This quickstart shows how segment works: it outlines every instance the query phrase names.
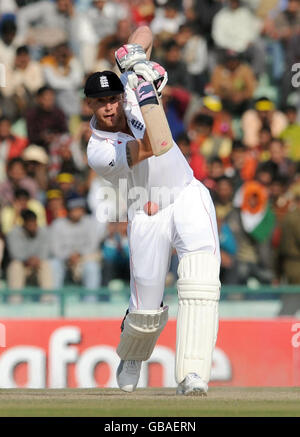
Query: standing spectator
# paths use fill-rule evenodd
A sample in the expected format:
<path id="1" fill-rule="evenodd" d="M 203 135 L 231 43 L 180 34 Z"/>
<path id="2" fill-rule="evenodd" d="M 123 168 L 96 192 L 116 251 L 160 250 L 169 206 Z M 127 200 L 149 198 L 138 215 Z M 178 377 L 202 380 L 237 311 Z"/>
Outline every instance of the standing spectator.
<path id="1" fill-rule="evenodd" d="M 51 266 L 48 261 L 49 257 L 49 241 L 47 228 L 40 229 L 37 223 L 37 219 L 35 213 L 29 210 L 25 210 L 21 214 L 24 222 L 23 226 L 16 226 L 7 236 L 7 240 L 8 250 L 11 261 L 8 267 L 7 272 L 8 287 L 12 290 L 21 290 L 26 284 L 28 279 L 36 279 L 39 287 L 45 290 L 50 290 L 53 286 Z"/>
<path id="2" fill-rule="evenodd" d="M 21 188 L 26 189 L 29 193 L 31 198 L 37 198 L 38 187 L 36 181 L 27 175 L 24 160 L 19 157 L 9 160 L 7 166 L 7 180 L 0 184 L 0 202 L 1 206 L 5 206 L 14 202 L 14 194 L 16 189 Z"/>
<path id="3" fill-rule="evenodd" d="M 21 156 L 22 153 L 28 143 L 27 139 L 15 136 L 11 130 L 11 121 L 6 117 L 0 117 L 0 183 L 6 179 L 6 168 L 7 162 L 13 158 Z"/>
<path id="4" fill-rule="evenodd" d="M 27 46 L 22 46 L 17 49 L 14 64 L 12 69 L 7 69 L 6 74 L 6 85 L 2 91 L 4 96 L 13 100 L 16 107 L 15 111 L 17 116 L 22 116 L 28 106 L 30 106 L 34 96 L 38 89 L 42 87 L 45 82 L 41 65 L 37 62 L 32 60 Z"/>
<path id="5" fill-rule="evenodd" d="M 267 191 L 264 186 L 257 182 L 253 181 L 249 181 L 244 184 L 241 189 L 236 194 L 234 200 L 234 208 L 226 218 L 226 222 L 233 232 L 237 243 L 236 264 L 236 275 L 238 283 L 246 285 L 250 278 L 254 278 L 262 284 L 270 284 L 273 279 L 272 237 L 272 235 L 275 225 L 275 219 L 270 207 Z"/>
<path id="6" fill-rule="evenodd" d="M 61 43 L 53 48 L 51 55 L 45 57 L 40 61 L 43 67 L 46 84 L 55 91 L 58 107 L 69 117 L 80 112 L 80 100 L 79 91 L 83 78 L 83 72 L 80 63 L 73 55 L 67 43 Z"/>
<path id="7" fill-rule="evenodd" d="M 248 109 L 257 84 L 255 76 L 250 66 L 241 60 L 241 56 L 237 52 L 229 51 L 224 52 L 224 62 L 217 65 L 212 74 L 211 83 L 214 93 L 220 97 L 222 101 L 223 108 L 236 117 Z"/>
<path id="8" fill-rule="evenodd" d="M 277 110 L 274 103 L 267 97 L 264 96 L 257 99 L 253 109 L 248 109 L 242 116 L 241 120 L 243 133 L 244 132 L 243 141 L 247 147 L 255 147 L 259 142 L 259 133 L 262 127 L 266 126 L 270 128 L 273 137 L 278 137 L 287 125 L 287 118 L 281 111 Z"/>
<path id="9" fill-rule="evenodd" d="M 71 274 L 73 281 L 77 282 L 82 281 L 84 288 L 95 290 L 100 287 L 101 281 L 100 254 L 100 241 L 102 236 L 95 232 L 98 223 L 93 217 L 86 214 L 85 207 L 85 198 L 74 197 L 67 200 L 67 217 L 56 219 L 51 226 L 51 236 L 50 243 L 52 258 L 52 262 L 54 274 L 55 288 L 59 289 L 63 287 L 67 270 Z"/>
<path id="10" fill-rule="evenodd" d="M 56 135 L 66 133 L 68 129 L 65 115 L 62 110 L 57 107 L 55 103 L 55 94 L 52 88 L 45 86 L 38 90 L 36 100 L 36 104 L 33 108 L 29 109 L 26 115 L 26 121 L 28 136 L 30 143 L 42 146 L 47 150 L 54 139 Z"/>
<path id="11" fill-rule="evenodd" d="M 264 72 L 265 64 L 264 46 L 259 39 L 262 26 L 261 22 L 247 7 L 243 6 L 240 0 L 230 0 L 214 17 L 212 27 L 212 37 L 217 48 L 231 50 L 244 54 L 250 57 L 252 66 L 256 75 L 258 75 Z"/>

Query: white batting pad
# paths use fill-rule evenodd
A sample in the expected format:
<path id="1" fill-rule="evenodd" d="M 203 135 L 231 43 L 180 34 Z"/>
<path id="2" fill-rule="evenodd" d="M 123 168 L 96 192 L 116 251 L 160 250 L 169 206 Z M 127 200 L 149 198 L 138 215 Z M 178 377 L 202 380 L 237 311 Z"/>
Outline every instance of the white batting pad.
<path id="1" fill-rule="evenodd" d="M 125 319 L 123 333 L 122 331 L 120 342 L 117 348 L 117 353 L 122 360 L 136 360 L 145 361 L 149 359 L 152 353 L 158 338 L 168 320 L 168 307 L 166 306 L 157 310 L 136 310 L 129 313 Z"/>
<path id="2" fill-rule="evenodd" d="M 212 359 L 212 355 L 217 336 L 218 326 L 218 303 L 220 295 L 220 289 L 219 272 L 220 266 L 219 259 L 214 254 L 206 252 L 195 252 L 183 256 L 178 267 L 178 274 L 179 278 L 177 283 L 179 303 L 177 322 L 175 375 L 178 385 L 186 377 L 188 373 L 197 373 L 207 384 L 210 378 Z"/>

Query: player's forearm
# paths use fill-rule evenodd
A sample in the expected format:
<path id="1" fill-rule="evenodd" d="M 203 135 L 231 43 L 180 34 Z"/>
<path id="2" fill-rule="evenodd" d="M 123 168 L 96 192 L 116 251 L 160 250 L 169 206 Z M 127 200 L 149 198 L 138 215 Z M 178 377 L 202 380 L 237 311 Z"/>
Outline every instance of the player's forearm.
<path id="1" fill-rule="evenodd" d="M 127 160 L 129 167 L 132 167 L 145 159 L 149 158 L 149 157 L 153 156 L 153 152 L 151 147 L 149 141 L 147 134 L 145 133 L 144 139 L 129 141 L 126 145 L 126 154 Z"/>
<path id="2" fill-rule="evenodd" d="M 150 58 L 152 49 L 153 41 L 153 35 L 151 29 L 147 26 L 139 26 L 129 38 L 128 43 L 131 44 L 138 44 L 142 46 L 146 53 L 148 61 Z"/>

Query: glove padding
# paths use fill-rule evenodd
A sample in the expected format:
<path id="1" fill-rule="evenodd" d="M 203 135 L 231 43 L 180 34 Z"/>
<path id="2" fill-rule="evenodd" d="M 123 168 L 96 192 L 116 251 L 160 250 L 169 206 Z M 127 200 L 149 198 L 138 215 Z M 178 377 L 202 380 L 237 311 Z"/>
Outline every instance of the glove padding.
<path id="1" fill-rule="evenodd" d="M 115 54 L 116 62 L 121 73 L 132 69 L 133 65 L 139 62 L 148 60 L 146 54 L 141 45 L 137 44 L 125 44 L 116 51 Z"/>
<path id="2" fill-rule="evenodd" d="M 160 95 L 162 90 L 166 84 L 168 80 L 168 75 L 165 69 L 159 64 L 155 62 L 149 61 L 142 61 L 144 62 L 139 62 L 133 65 L 132 69 L 133 71 L 133 75 L 132 73 L 128 75 L 128 83 L 131 88 L 137 88 L 138 84 L 142 79 L 153 83 L 159 95 Z"/>

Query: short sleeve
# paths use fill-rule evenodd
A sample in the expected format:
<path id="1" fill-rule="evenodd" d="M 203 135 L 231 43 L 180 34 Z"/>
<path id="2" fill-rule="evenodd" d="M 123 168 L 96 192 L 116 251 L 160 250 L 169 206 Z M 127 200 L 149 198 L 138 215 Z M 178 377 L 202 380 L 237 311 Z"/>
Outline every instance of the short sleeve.
<path id="1" fill-rule="evenodd" d="M 113 140 L 115 141 L 109 139 L 98 142 L 92 137 L 89 142 L 87 150 L 88 163 L 91 168 L 99 175 L 111 182 L 114 183 L 121 178 L 126 178 L 131 171 L 130 167 L 128 165 L 126 154 L 126 146 L 127 140 L 123 139 Z"/>

